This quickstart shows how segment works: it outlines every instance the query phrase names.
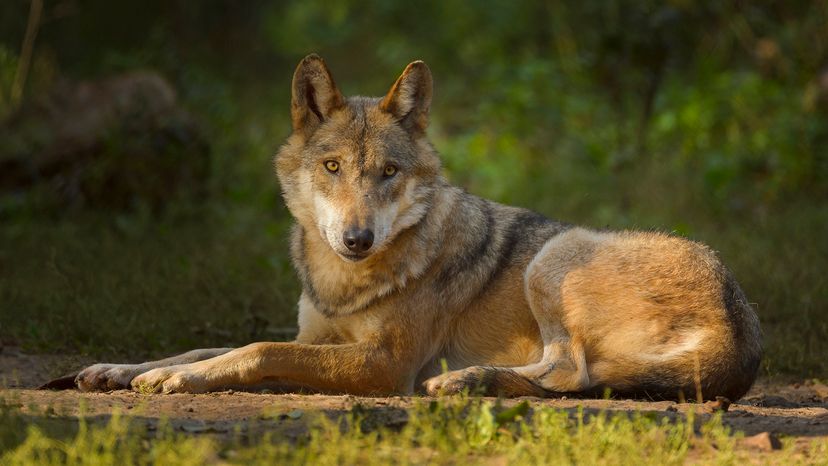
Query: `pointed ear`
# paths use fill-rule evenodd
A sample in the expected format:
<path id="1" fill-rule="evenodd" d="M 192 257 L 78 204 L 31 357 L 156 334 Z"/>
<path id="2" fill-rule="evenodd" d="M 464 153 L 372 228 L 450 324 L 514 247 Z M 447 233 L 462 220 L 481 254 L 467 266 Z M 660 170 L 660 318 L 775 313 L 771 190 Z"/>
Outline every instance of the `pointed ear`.
<path id="1" fill-rule="evenodd" d="M 331 75 L 323 60 L 317 54 L 311 54 L 304 58 L 298 65 L 293 77 L 292 92 L 291 114 L 294 132 L 303 132 L 307 137 L 314 132 L 320 124 L 332 114 L 337 109 L 344 107 L 345 100 L 337 88 Z"/>
<path id="2" fill-rule="evenodd" d="M 391 114 L 408 130 L 416 134 L 424 133 L 428 124 L 428 116 L 432 95 L 433 82 L 431 73 L 427 65 L 421 61 L 416 61 L 409 64 L 387 94 L 380 103 L 380 109 Z"/>

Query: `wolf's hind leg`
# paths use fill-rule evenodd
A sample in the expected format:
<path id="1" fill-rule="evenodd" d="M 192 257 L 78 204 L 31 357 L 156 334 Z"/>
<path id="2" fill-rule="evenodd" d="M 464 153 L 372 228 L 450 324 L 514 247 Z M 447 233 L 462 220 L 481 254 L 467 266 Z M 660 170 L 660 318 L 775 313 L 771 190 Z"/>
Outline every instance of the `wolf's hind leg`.
<path id="1" fill-rule="evenodd" d="M 544 356 L 540 362 L 518 367 L 474 366 L 445 373 L 426 380 L 424 384 L 427 393 L 433 396 L 455 394 L 467 390 L 471 394 L 511 397 L 526 396 L 547 396 L 557 393 L 579 392 L 589 387 L 589 381 L 582 346 L 568 342 L 561 342 L 551 346 L 553 350 Z"/>
<path id="2" fill-rule="evenodd" d="M 539 327 L 544 347 L 542 359 L 523 366 L 510 368 L 475 366 L 446 373 L 429 379 L 424 384 L 427 392 L 432 395 L 457 393 L 465 389 L 471 392 L 489 395 L 516 396 L 526 395 L 543 396 L 552 393 L 579 392 L 591 387 L 584 346 L 581 340 L 564 326 L 565 314 L 562 286 L 564 277 L 569 270 L 588 261 L 596 247 L 603 239 L 602 234 L 576 228 L 561 234 L 549 241 L 536 256 L 527 268 L 525 275 L 525 295 Z"/>
<path id="3" fill-rule="evenodd" d="M 133 378 L 140 374 L 156 368 L 196 362 L 212 358 L 229 352 L 233 348 L 215 348 L 211 349 L 197 349 L 175 356 L 155 361 L 146 362 L 139 364 L 96 364 L 82 370 L 75 378 L 76 385 L 82 391 L 103 391 L 129 388 Z"/>
<path id="4" fill-rule="evenodd" d="M 576 342 L 560 340 L 545 345 L 544 356 L 540 362 L 518 367 L 474 366 L 441 374 L 425 381 L 424 386 L 430 396 L 454 394 L 467 390 L 472 394 L 512 397 L 523 396 L 547 396 L 557 393 L 579 392 L 589 387 L 589 379 L 586 368 L 586 363 L 582 346 Z"/>
<path id="5" fill-rule="evenodd" d="M 582 391 L 590 387 L 590 381 L 584 345 L 581 339 L 570 329 L 565 326 L 566 312 L 581 311 L 577 309 L 567 309 L 564 303 L 564 279 L 569 271 L 587 263 L 593 255 L 597 247 L 606 239 L 605 235 L 578 228 L 574 228 L 549 240 L 528 266 L 525 275 L 525 294 L 531 310 L 539 326 L 544 348 L 543 356 L 540 362 L 513 369 L 525 378 L 551 392 L 575 392 Z"/>

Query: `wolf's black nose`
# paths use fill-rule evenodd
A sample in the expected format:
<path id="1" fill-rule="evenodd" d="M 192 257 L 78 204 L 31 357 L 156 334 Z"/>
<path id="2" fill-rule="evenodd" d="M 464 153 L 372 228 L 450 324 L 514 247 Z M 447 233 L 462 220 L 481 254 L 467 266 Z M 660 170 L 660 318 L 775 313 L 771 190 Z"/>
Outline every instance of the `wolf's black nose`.
<path id="1" fill-rule="evenodd" d="M 343 241 L 347 248 L 352 251 L 358 253 L 362 253 L 368 251 L 372 246 L 374 238 L 373 232 L 368 229 L 351 228 L 351 229 L 345 231 L 343 235 Z"/>

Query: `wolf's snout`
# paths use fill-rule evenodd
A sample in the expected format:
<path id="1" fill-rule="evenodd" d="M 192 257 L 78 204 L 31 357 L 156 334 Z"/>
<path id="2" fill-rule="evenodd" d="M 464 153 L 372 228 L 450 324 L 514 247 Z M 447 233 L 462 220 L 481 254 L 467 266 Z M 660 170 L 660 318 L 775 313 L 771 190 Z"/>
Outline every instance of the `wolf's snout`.
<path id="1" fill-rule="evenodd" d="M 351 229 L 345 231 L 343 235 L 343 241 L 346 247 L 351 251 L 357 253 L 363 253 L 369 250 L 373 244 L 374 239 L 374 235 L 372 231 L 368 229 L 351 228 Z"/>

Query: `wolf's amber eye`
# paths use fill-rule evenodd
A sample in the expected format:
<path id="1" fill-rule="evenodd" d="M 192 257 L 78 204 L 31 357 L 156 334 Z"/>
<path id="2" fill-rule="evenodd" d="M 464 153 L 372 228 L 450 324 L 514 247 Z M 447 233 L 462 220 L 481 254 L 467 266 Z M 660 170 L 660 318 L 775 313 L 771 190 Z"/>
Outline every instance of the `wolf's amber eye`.
<path id="1" fill-rule="evenodd" d="M 386 177 L 390 177 L 395 175 L 397 171 L 397 167 L 393 165 L 387 165 L 384 170 L 384 174 Z"/>
<path id="2" fill-rule="evenodd" d="M 332 173 L 336 173 L 339 169 L 339 163 L 335 161 L 330 160 L 325 162 L 324 163 L 325 167 L 328 171 Z"/>

